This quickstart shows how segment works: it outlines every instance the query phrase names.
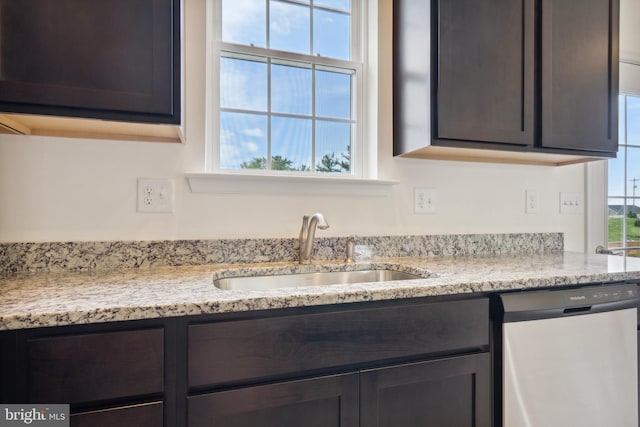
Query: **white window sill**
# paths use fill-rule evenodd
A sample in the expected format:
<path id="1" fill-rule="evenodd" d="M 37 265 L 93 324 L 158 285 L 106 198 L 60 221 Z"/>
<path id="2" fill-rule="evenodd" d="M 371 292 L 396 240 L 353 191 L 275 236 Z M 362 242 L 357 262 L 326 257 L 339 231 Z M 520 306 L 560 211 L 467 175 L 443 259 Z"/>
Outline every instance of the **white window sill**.
<path id="1" fill-rule="evenodd" d="M 389 195 L 392 186 L 397 185 L 399 181 L 371 179 L 337 176 L 300 176 L 224 173 L 186 173 L 185 176 L 193 193 L 260 194 L 296 194 L 370 196 L 382 197 Z"/>

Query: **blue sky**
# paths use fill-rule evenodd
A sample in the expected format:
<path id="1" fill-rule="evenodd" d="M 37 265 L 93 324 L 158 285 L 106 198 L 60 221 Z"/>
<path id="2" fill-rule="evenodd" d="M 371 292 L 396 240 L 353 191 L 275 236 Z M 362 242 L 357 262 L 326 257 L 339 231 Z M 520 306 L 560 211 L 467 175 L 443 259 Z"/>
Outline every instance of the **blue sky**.
<path id="1" fill-rule="evenodd" d="M 312 162 L 313 107 L 318 118 L 351 119 L 352 74 L 322 70 L 313 71 L 307 64 L 290 62 L 269 64 L 262 57 L 224 58 L 220 59 L 220 100 L 222 108 L 246 110 L 242 113 L 223 111 L 220 118 L 221 168 L 238 168 L 240 163 L 258 157 L 266 157 L 269 130 L 268 105 L 269 94 L 268 75 L 271 75 L 271 126 L 272 156 L 280 155 L 293 161 L 293 167 L 310 166 Z M 270 0 L 269 47 L 267 43 L 266 0 L 223 0 L 223 41 L 288 51 L 307 55 L 311 54 L 349 60 L 349 15 L 332 10 L 312 9 L 308 6 Z M 350 142 L 352 124 L 318 119 L 315 122 L 316 148 L 316 164 L 324 154 L 345 152 Z M 349 0 L 315 0 L 314 4 L 348 11 L 350 4 Z M 313 47 L 310 31 L 313 18 Z M 315 100 L 313 98 L 313 82 L 315 77 Z M 278 113 L 297 117 L 280 117 Z"/>

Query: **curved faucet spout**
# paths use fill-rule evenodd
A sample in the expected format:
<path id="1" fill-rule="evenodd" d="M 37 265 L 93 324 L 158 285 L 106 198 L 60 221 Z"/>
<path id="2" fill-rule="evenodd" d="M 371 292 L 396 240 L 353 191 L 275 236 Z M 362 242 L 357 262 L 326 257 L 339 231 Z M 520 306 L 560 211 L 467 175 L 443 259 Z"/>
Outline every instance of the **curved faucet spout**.
<path id="1" fill-rule="evenodd" d="M 312 215 L 309 221 L 309 226 L 310 230 L 314 228 L 314 224 L 316 224 L 318 228 L 323 230 L 329 228 L 329 224 L 326 221 L 322 213 L 314 213 L 316 214 Z"/>
<path id="2" fill-rule="evenodd" d="M 311 217 L 303 216 L 303 223 L 299 239 L 299 262 L 302 264 L 310 264 L 311 260 L 316 228 L 323 229 L 329 228 L 329 225 L 321 213 L 314 213 Z"/>

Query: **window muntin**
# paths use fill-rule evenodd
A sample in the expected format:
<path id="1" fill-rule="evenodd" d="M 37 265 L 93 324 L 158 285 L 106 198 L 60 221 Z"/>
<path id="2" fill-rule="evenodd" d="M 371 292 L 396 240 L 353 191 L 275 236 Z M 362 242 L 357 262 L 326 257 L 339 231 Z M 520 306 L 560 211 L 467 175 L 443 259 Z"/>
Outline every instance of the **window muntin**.
<path id="1" fill-rule="evenodd" d="M 358 56 L 354 0 L 222 0 L 220 8 L 220 27 L 215 57 L 219 82 L 219 95 L 215 102 L 218 146 L 214 143 L 214 169 L 252 171 L 256 169 L 294 173 L 331 172 L 346 174 L 359 174 L 357 162 L 353 155 L 358 149 L 359 133 L 358 124 L 359 76 L 361 69 Z"/>

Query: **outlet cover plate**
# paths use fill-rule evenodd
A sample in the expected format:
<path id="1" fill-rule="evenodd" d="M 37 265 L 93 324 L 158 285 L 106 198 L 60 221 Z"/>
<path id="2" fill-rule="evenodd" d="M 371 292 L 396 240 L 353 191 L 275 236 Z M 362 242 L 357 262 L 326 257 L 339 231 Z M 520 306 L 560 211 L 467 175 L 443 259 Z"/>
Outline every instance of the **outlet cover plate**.
<path id="1" fill-rule="evenodd" d="M 537 214 L 539 211 L 539 198 L 537 190 L 526 190 L 526 203 L 525 210 L 526 214 Z"/>
<path id="2" fill-rule="evenodd" d="M 414 214 L 432 214 L 436 213 L 437 201 L 437 192 L 435 188 L 414 188 Z"/>
<path id="3" fill-rule="evenodd" d="M 138 178 L 137 183 L 137 212 L 142 213 L 172 213 L 174 202 L 174 184 L 172 180 L 166 179 Z"/>

